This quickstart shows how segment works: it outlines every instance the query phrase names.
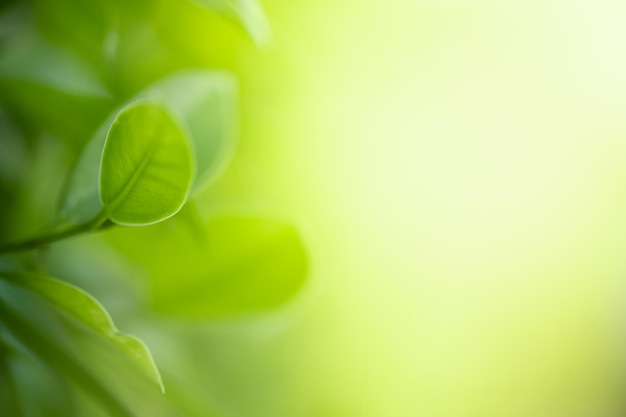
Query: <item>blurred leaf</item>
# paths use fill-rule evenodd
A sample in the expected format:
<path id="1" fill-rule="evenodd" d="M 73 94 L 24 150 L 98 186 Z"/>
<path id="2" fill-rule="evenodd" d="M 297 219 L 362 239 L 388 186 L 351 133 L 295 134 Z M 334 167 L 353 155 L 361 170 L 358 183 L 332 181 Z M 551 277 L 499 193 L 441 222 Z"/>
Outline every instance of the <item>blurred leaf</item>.
<path id="1" fill-rule="evenodd" d="M 2 339 L 2 335 L 0 332 L 0 403 L 2 406 L 2 410 L 5 415 L 17 417 L 23 416 L 23 415 L 19 401 L 18 392 L 15 385 L 14 376 L 11 367 L 11 361 L 13 354 L 12 347 L 6 344 Z"/>
<path id="2" fill-rule="evenodd" d="M 123 25 L 112 35 L 110 44 L 116 46 L 111 48 L 110 59 L 110 83 L 119 95 L 126 98 L 134 96 L 144 88 L 185 65 L 181 60 L 176 50 L 173 50 L 159 32 L 157 27 L 152 20 L 146 20 L 142 19 L 133 20 L 131 24 Z"/>
<path id="3" fill-rule="evenodd" d="M 4 301 L 0 301 L 0 316 L 8 331 L 36 356 L 49 366 L 68 377 L 97 400 L 105 408 L 113 415 L 117 417 L 134 417 L 126 405 L 122 403 L 106 384 L 92 373 L 77 357 L 67 350 L 62 340 L 40 324 L 34 321 L 35 314 L 30 313 L 26 315 L 23 311 L 7 306 Z"/>
<path id="4" fill-rule="evenodd" d="M 47 41 L 32 31 L 24 31 L 12 37 L 3 47 L 0 56 L 0 98 L 10 104 L 6 107 L 19 114 L 25 120 L 63 138 L 78 143 L 84 141 L 84 135 L 91 131 L 111 109 L 113 101 L 107 89 L 94 69 L 77 56 L 65 49 Z"/>
<path id="5" fill-rule="evenodd" d="M 4 110 L 0 108 L 0 149 L 3 149 L 0 153 L 0 195 L 2 195 L 2 204 L 0 204 L 0 218 L 12 218 L 14 212 L 23 212 L 16 208 L 18 199 L 19 191 L 18 185 L 22 173 L 26 165 L 26 147 L 21 133 L 10 118 L 5 114 Z M 3 240 L 10 238 L 15 226 L 16 221 L 9 224 L 0 221 L 0 235 Z M 0 268 L 3 267 L 0 260 Z"/>
<path id="6" fill-rule="evenodd" d="M 81 96 L 108 97 L 109 93 L 94 71 L 83 61 L 79 57 L 64 49 L 48 42 L 36 34 L 31 32 L 21 36 L 6 48 L 0 59 L 0 80 L 20 80 L 29 81 L 47 86 L 54 89 Z"/>
<path id="7" fill-rule="evenodd" d="M 60 223 L 67 223 L 75 225 L 83 224 L 93 219 L 102 209 L 102 204 L 99 197 L 98 188 L 102 153 L 109 129 L 115 119 L 116 113 L 114 113 L 99 127 L 86 146 L 66 181 L 58 209 L 58 218 Z"/>
<path id="8" fill-rule="evenodd" d="M 83 57 L 97 65 L 101 63 L 103 52 L 103 41 L 115 15 L 117 0 L 91 0 L 87 1 L 79 0 L 32 0 L 32 11 L 39 29 L 46 35 L 50 37 L 55 41 L 78 53 Z"/>
<path id="9" fill-rule="evenodd" d="M 162 380 L 157 367 L 147 346 L 139 339 L 134 336 L 121 333 L 115 326 L 110 316 L 104 307 L 91 295 L 79 288 L 68 283 L 51 278 L 22 273 L 18 275 L 14 273 L 3 273 L 2 275 L 8 277 L 12 283 L 35 292 L 57 308 L 90 328 L 115 345 L 130 358 L 164 391 Z"/>
<path id="10" fill-rule="evenodd" d="M 109 218 L 116 223 L 126 225 L 141 225 L 152 224 L 163 220 L 178 212 L 186 200 L 191 184 L 193 172 L 193 163 L 189 144 L 175 121 L 162 106 L 152 103 L 139 103 L 126 108 L 118 116 L 109 131 L 103 151 L 100 172 L 100 198 Z"/>
<path id="11" fill-rule="evenodd" d="M 0 189 L 5 185 L 13 185 L 19 177 L 20 170 L 25 166 L 25 145 L 21 133 L 2 108 L 0 108 L 0 147 L 4 150 L 0 154 Z M 3 207 L 0 207 L 0 214 L 3 210 Z"/>
<path id="12" fill-rule="evenodd" d="M 282 223 L 269 220 L 243 217 L 221 217 L 212 219 L 202 227 L 207 239 L 201 243 L 184 224 L 185 210 L 180 216 L 154 227 L 136 230 L 131 234 L 124 230 L 111 231 L 112 237 L 123 254 L 145 266 L 150 274 L 152 297 L 155 309 L 160 312 L 176 316 L 215 319 L 240 316 L 275 308 L 290 299 L 304 284 L 308 268 L 308 261 L 303 244 L 295 227 Z"/>
<path id="13" fill-rule="evenodd" d="M 4 41 L 6 37 L 11 35 L 17 31 L 27 23 L 28 17 L 27 8 L 17 0 L 4 0 L 0 5 L 0 40 Z"/>
<path id="14" fill-rule="evenodd" d="M 233 76 L 226 72 L 199 70 L 188 70 L 179 72 L 151 86 L 142 96 L 155 98 L 165 103 L 189 134 L 193 144 L 196 163 L 196 174 L 192 189 L 195 193 L 200 190 L 218 175 L 225 167 L 233 153 L 235 141 L 236 85 Z"/>
<path id="15" fill-rule="evenodd" d="M 1 3 L 0 4 L 0 15 L 1 15 L 7 12 L 7 10 L 12 9 L 10 8 L 14 7 L 17 2 L 17 0 L 5 0 Z"/>
<path id="16" fill-rule="evenodd" d="M 193 0 L 193 1 L 210 9 L 214 10 L 227 17 L 235 20 L 241 23 L 252 39 L 259 45 L 264 45 L 271 39 L 271 29 L 264 12 L 257 0 Z"/>
<path id="17" fill-rule="evenodd" d="M 64 416 L 75 410 L 75 401 L 70 382 L 63 378 L 59 378 L 56 372 L 33 356 L 13 338 L 9 341 L 14 352 L 10 360 L 11 370 L 16 391 L 15 400 L 19 403 L 21 414 L 15 414 L 26 417 L 33 416 Z M 8 416 L 14 416 L 9 411 Z M 32 401 L 35 397 L 38 401 Z"/>

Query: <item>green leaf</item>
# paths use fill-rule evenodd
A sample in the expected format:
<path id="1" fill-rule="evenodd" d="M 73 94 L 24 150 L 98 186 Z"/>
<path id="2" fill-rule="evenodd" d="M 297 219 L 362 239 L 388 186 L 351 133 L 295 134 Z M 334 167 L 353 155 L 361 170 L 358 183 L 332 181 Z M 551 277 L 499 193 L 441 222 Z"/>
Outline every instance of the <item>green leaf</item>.
<path id="1" fill-rule="evenodd" d="M 200 70 L 188 70 L 179 72 L 155 84 L 139 96 L 157 99 L 167 104 L 172 113 L 188 133 L 193 145 L 196 164 L 196 174 L 192 189 L 194 193 L 201 190 L 219 175 L 225 167 L 233 153 L 235 146 L 236 83 L 234 77 L 228 72 Z"/>
<path id="2" fill-rule="evenodd" d="M 165 103 L 191 141 L 196 167 L 196 173 L 191 193 L 197 193 L 209 184 L 223 171 L 233 154 L 236 141 L 236 84 L 234 78 L 228 73 L 219 71 L 197 70 L 188 70 L 176 73 L 152 85 L 132 99 L 129 105 L 140 100 L 155 100 Z M 102 209 L 98 189 L 102 151 L 107 138 L 107 134 L 119 111 L 111 115 L 97 130 L 91 138 L 68 179 L 59 205 L 58 216 L 62 221 L 76 225 L 91 221 Z"/>
<path id="3" fill-rule="evenodd" d="M 83 290 L 68 283 L 55 279 L 28 274 L 20 274 L 16 276 L 9 274 L 2 274 L 9 276 L 12 283 L 36 292 L 48 302 L 67 314 L 90 328 L 115 345 L 143 369 L 148 377 L 155 381 L 164 392 L 164 388 L 159 371 L 148 348 L 141 340 L 134 336 L 122 333 L 116 328 L 110 316 L 104 307 L 92 296 Z"/>
<path id="4" fill-rule="evenodd" d="M 257 45 L 264 45 L 269 41 L 272 35 L 270 26 L 262 8 L 257 0 L 192 0 L 195 2 L 219 13 L 240 23 Z"/>
<path id="5" fill-rule="evenodd" d="M 86 146 L 66 182 L 60 202 L 57 216 L 61 224 L 66 223 L 73 225 L 83 224 L 93 219 L 103 208 L 99 197 L 98 188 L 102 151 L 111 125 L 115 119 L 115 113 L 106 120 L 97 130 Z"/>
<path id="6" fill-rule="evenodd" d="M 15 39 L 8 47 L 4 48 L 5 52 L 0 58 L 0 80 L 17 80 L 28 81 L 44 85 L 57 90 L 80 96 L 110 97 L 109 93 L 94 71 L 82 59 L 70 52 L 45 40 L 34 32 L 27 32 Z"/>
<path id="7" fill-rule="evenodd" d="M 189 144 L 179 126 L 164 107 L 158 104 L 146 102 L 132 105 L 123 110 L 110 128 L 103 151 L 100 169 L 100 199 L 108 216 L 113 222 L 124 225 L 145 225 L 157 223 L 172 216 L 178 212 L 185 202 L 193 179 L 193 162 Z"/>
<path id="8" fill-rule="evenodd" d="M 190 318 L 217 319 L 236 317 L 266 311 L 284 304 L 298 292 L 306 281 L 308 262 L 303 243 L 295 227 L 284 223 L 265 219 L 241 217 L 217 217 L 202 225 L 205 238 L 200 242 L 194 232 L 185 226 L 188 221 L 182 216 L 177 216 L 171 221 L 154 227 L 131 231 L 120 229 L 112 231 L 110 236 L 124 255 L 147 268 L 151 280 L 152 300 L 156 310 L 166 314 Z"/>
<path id="9" fill-rule="evenodd" d="M 13 371 L 11 367 L 12 363 L 11 362 L 14 358 L 13 348 L 7 344 L 2 338 L 3 334 L 0 332 L 0 404 L 2 404 L 3 410 L 6 415 L 11 416 L 19 417 L 23 416 L 21 405 L 19 401 L 18 391 L 14 379 Z"/>
<path id="10" fill-rule="evenodd" d="M 33 314 L 27 314 L 5 304 L 5 302 L 0 300 L 0 315 L 4 327 L 36 356 L 49 366 L 73 380 L 79 387 L 87 392 L 109 411 L 111 415 L 122 417 L 133 417 L 133 413 L 129 409 L 110 389 L 105 382 L 99 378 L 74 355 L 67 350 L 67 346 L 44 327 L 34 321 Z"/>
<path id="11" fill-rule="evenodd" d="M 112 25 L 116 9 L 116 1 L 106 0 L 91 0 L 87 1 L 75 0 L 56 0 L 52 3 L 48 0 L 32 0 L 29 5 L 40 30 L 63 45 L 75 51 L 85 58 L 95 63 L 101 63 L 103 51 L 103 42 L 107 32 Z"/>
<path id="12" fill-rule="evenodd" d="M 0 97 L 8 104 L 10 109 L 32 124 L 76 144 L 84 141 L 85 135 L 90 134 L 106 114 L 111 111 L 113 100 L 109 92 L 96 71 L 81 58 L 70 51 L 51 43 L 32 31 L 26 31 L 10 38 L 3 47 L 0 56 Z"/>
<path id="13" fill-rule="evenodd" d="M 21 413 L 8 411 L 3 408 L 8 416 L 22 417 L 35 416 L 58 416 L 67 415 L 68 405 L 74 403 L 69 382 L 64 378 L 59 378 L 56 372 L 50 367 L 33 357 L 30 351 L 23 346 L 6 330 L 7 343 L 5 347 L 11 350 L 10 363 L 15 391 L 12 395 L 14 401 L 18 402 Z M 7 399 L 0 402 L 4 406 L 10 407 Z M 52 329 L 47 328 L 49 334 Z M 37 401 L 30 400 L 37 397 Z"/>

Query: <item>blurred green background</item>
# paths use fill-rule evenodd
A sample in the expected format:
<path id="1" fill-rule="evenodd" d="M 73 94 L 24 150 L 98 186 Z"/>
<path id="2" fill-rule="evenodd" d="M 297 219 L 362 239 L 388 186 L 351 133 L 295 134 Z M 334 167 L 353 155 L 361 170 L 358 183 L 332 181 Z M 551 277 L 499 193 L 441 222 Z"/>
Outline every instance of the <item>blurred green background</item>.
<path id="1" fill-rule="evenodd" d="M 116 97 L 128 97 L 169 72 L 186 66 L 232 70 L 239 83 L 239 140 L 233 161 L 216 183 L 197 198 L 201 212 L 210 215 L 260 215 L 292 222 L 303 236 L 309 261 L 308 280 L 290 302 L 270 311 L 215 322 L 192 317 L 176 318 L 157 312 L 148 300 L 151 289 L 150 253 L 139 253 L 133 239 L 151 240 L 150 230 L 117 230 L 62 243 L 50 251 L 50 269 L 83 286 L 102 300 L 122 330 L 142 336 L 152 350 L 170 396 L 191 414 L 257 417 L 386 417 L 617 416 L 623 413 L 626 214 L 624 162 L 626 158 L 626 3 L 612 0 L 546 0 L 540 1 L 432 0 L 262 1 L 273 35 L 252 41 L 238 25 L 194 2 L 169 0 L 120 2 L 127 9 L 119 21 L 119 39 L 106 39 L 100 8 L 79 0 L 38 1 L 39 23 L 49 38 L 75 51 L 97 68 Z M 41 140 L 34 155 L 19 147 L 0 153 L 6 179 L 18 171 L 20 154 L 35 169 L 26 180 L 30 191 L 2 210 L 13 222 L 4 232 L 15 235 L 44 222 L 67 169 L 85 132 L 94 128 L 111 106 L 95 92 L 78 105 L 89 118 L 66 122 L 77 101 L 51 97 L 60 115 L 39 111 L 49 96 L 35 89 L 40 105 L 22 111 L 68 141 Z M 117 58 L 110 62 L 92 44 L 117 44 Z M 149 407 L 152 398 L 136 395 L 139 407 Z"/>

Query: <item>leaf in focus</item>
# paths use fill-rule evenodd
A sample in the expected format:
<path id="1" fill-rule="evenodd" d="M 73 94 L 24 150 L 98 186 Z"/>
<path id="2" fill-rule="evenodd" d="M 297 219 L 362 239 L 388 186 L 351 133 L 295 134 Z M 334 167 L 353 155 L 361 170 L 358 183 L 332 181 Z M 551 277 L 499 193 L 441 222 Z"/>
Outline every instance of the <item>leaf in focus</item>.
<path id="1" fill-rule="evenodd" d="M 202 190 L 224 170 L 234 151 L 236 133 L 236 86 L 234 78 L 228 73 L 224 72 L 203 70 L 189 70 L 176 73 L 152 85 L 132 99 L 130 103 L 143 99 L 152 99 L 165 103 L 189 137 L 194 150 L 196 173 L 192 188 L 192 194 Z M 76 225 L 84 223 L 94 218 L 102 209 L 98 187 L 102 152 L 109 130 L 119 111 L 113 113 L 93 134 L 68 179 L 60 201 L 58 217 L 64 222 Z"/>
<path id="2" fill-rule="evenodd" d="M 186 201 L 193 176 L 193 162 L 189 144 L 179 126 L 164 107 L 155 103 L 139 103 L 126 108 L 120 113 L 110 129 L 104 146 L 100 170 L 100 199 L 108 216 L 113 222 L 124 225 L 146 225 L 159 222 L 177 213 Z"/>
<path id="3" fill-rule="evenodd" d="M 296 295 L 306 280 L 308 269 L 308 261 L 303 242 L 294 226 L 270 220 L 244 217 L 217 217 L 202 225 L 205 239 L 199 240 L 185 217 L 186 207 L 180 216 L 154 227 L 131 231 L 120 229 L 111 231 L 110 236 L 121 252 L 133 261 L 142 264 L 150 275 L 153 306 L 159 312 L 180 317 L 210 319 L 219 319 L 242 316 L 265 311 L 280 306 Z"/>
<path id="4" fill-rule="evenodd" d="M 142 96 L 154 98 L 166 103 L 173 114 L 189 134 L 194 150 L 196 169 L 196 174 L 192 189 L 192 193 L 198 192 L 212 181 L 225 168 L 235 148 L 236 108 L 236 84 L 233 76 L 225 72 L 202 70 L 191 70 L 179 72 L 157 83 L 148 89 Z"/>
<path id="5" fill-rule="evenodd" d="M 67 314 L 90 328 L 111 342 L 130 358 L 164 391 L 162 380 L 158 369 L 148 348 L 141 340 L 134 336 L 122 333 L 116 328 L 110 316 L 104 307 L 92 296 L 83 290 L 68 283 L 51 278 L 22 274 L 20 276 L 12 278 L 11 282 L 18 285 L 36 292 L 47 301 Z"/>

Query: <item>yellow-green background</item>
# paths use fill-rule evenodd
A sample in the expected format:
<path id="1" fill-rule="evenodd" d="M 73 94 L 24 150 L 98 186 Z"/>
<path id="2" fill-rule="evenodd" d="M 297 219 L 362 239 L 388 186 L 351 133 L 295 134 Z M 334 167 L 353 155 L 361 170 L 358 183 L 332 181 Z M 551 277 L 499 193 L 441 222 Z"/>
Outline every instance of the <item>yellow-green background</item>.
<path id="1" fill-rule="evenodd" d="M 299 221 L 313 257 L 310 281 L 303 293 L 283 312 L 214 337 L 212 368 L 215 378 L 214 394 L 234 416 L 486 417 L 618 416 L 623 396 L 624 356 L 626 199 L 626 3 L 608 0 L 542 1 L 417 0 L 367 1 L 265 1 L 264 5 L 274 30 L 274 40 L 258 51 L 251 45 L 238 46 L 231 61 L 242 83 L 242 136 L 236 161 L 211 194 L 233 208 L 244 202 L 260 211 L 283 212 Z"/>

